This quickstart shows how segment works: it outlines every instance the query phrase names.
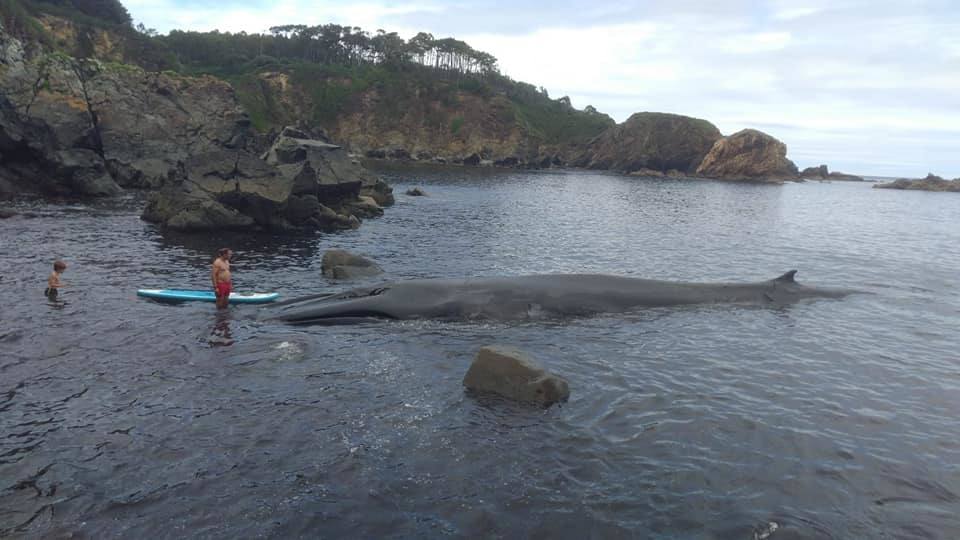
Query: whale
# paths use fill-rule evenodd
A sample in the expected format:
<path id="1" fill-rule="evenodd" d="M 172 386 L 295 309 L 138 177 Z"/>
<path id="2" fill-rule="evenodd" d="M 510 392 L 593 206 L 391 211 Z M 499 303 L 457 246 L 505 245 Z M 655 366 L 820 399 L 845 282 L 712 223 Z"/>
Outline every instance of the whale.
<path id="1" fill-rule="evenodd" d="M 267 308 L 266 318 L 294 324 L 346 324 L 377 320 L 439 319 L 507 321 L 587 316 L 605 313 L 625 313 L 645 308 L 719 303 L 776 306 L 783 306 L 808 298 L 840 298 L 855 291 L 807 286 L 795 281 L 796 270 L 792 270 L 776 278 L 757 282 L 711 283 L 668 281 L 599 274 L 555 274 L 457 279 L 420 279 L 400 281 L 371 287 L 356 288 L 339 293 L 324 293 L 287 300 Z"/>

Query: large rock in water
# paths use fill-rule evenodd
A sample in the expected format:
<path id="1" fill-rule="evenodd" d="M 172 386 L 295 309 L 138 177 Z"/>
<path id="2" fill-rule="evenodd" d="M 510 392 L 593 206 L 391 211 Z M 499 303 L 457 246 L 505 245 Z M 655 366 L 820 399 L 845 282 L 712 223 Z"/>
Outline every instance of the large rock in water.
<path id="1" fill-rule="evenodd" d="M 771 136 L 757 130 L 746 129 L 717 141 L 697 169 L 697 173 L 704 176 L 723 179 L 740 180 L 779 181 L 796 178 L 798 174 L 797 166 L 786 157 L 787 149 L 785 144 Z"/>
<path id="2" fill-rule="evenodd" d="M 473 390 L 495 393 L 518 401 L 533 402 L 545 405 L 566 401 L 569 397 L 569 386 L 566 380 L 561 377 L 548 373 L 535 361 L 519 349 L 500 345 L 481 347 L 463 380 L 463 385 Z"/>
<path id="3" fill-rule="evenodd" d="M 672 169 L 689 173 L 694 172 L 704 157 L 722 135 L 716 127 L 708 121 L 674 114 L 645 112 L 633 114 L 625 123 L 609 128 L 591 142 L 583 154 L 573 160 L 572 165 L 594 169 L 616 170 L 627 173 L 643 170 L 666 172 Z"/>
<path id="4" fill-rule="evenodd" d="M 221 149 L 191 156 L 162 190 L 151 194 L 142 217 L 174 229 L 194 231 L 221 228 L 248 229 L 264 229 L 277 231 L 318 230 L 330 231 L 355 228 L 361 224 L 359 218 L 372 215 L 371 207 L 383 211 L 365 192 L 389 195 L 392 202 L 392 189 L 381 180 L 347 158 L 340 147 L 321 140 L 312 139 L 304 132 L 286 127 L 262 159 L 243 149 Z"/>
<path id="5" fill-rule="evenodd" d="M 322 258 L 321 268 L 323 276 L 333 279 L 353 279 L 378 275 L 384 272 L 377 264 L 370 260 L 341 249 L 332 249 L 325 252 Z"/>

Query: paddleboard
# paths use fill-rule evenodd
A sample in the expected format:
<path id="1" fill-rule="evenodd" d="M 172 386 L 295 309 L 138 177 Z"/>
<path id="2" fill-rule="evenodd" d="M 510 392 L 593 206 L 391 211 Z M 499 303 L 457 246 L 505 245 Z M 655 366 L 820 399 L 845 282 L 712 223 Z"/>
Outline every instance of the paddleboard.
<path id="1" fill-rule="evenodd" d="M 190 301 L 195 301 L 216 302 L 216 296 L 212 290 L 189 290 L 167 289 L 138 289 L 137 294 L 139 296 L 160 300 L 175 302 Z M 245 293 L 231 292 L 228 303 L 235 304 L 243 303 L 250 304 L 270 303 L 279 297 L 279 293 Z"/>

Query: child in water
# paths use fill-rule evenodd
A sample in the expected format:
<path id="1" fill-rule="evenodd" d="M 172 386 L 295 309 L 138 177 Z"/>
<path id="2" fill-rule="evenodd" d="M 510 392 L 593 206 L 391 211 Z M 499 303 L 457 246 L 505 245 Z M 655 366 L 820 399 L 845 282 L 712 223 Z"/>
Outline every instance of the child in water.
<path id="1" fill-rule="evenodd" d="M 53 265 L 53 270 L 48 278 L 47 288 L 45 289 L 44 294 L 51 300 L 56 300 L 58 295 L 59 289 L 66 285 L 61 280 L 62 273 L 66 270 L 67 266 L 62 260 L 56 260 Z"/>

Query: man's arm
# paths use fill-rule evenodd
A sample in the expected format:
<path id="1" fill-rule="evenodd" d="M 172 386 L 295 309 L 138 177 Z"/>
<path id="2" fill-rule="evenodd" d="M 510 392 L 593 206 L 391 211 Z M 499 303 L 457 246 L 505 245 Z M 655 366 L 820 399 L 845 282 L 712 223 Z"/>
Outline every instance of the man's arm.
<path id="1" fill-rule="evenodd" d="M 216 289 L 218 281 L 217 279 L 218 275 L 218 265 L 219 259 L 213 263 L 211 273 L 211 278 L 214 289 Z"/>

